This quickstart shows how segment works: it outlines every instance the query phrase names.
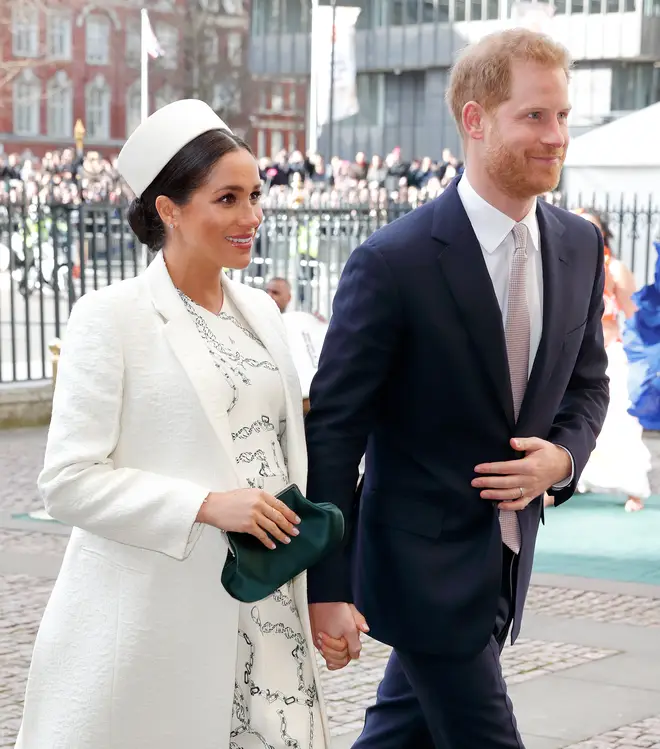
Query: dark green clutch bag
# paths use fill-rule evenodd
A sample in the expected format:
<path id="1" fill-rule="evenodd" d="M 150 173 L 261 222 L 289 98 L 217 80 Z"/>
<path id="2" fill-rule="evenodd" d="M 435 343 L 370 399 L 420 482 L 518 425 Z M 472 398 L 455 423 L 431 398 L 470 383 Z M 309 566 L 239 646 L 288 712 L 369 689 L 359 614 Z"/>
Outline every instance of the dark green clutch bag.
<path id="1" fill-rule="evenodd" d="M 300 533 L 287 544 L 276 541 L 276 549 L 270 550 L 252 535 L 245 533 L 227 532 L 230 548 L 222 572 L 221 580 L 224 587 L 233 598 L 243 602 L 255 602 L 265 598 L 302 572 L 316 564 L 342 541 L 344 533 L 344 520 L 342 512 L 332 503 L 314 504 L 305 498 L 295 483 L 276 495 L 302 520 L 297 527 Z"/>

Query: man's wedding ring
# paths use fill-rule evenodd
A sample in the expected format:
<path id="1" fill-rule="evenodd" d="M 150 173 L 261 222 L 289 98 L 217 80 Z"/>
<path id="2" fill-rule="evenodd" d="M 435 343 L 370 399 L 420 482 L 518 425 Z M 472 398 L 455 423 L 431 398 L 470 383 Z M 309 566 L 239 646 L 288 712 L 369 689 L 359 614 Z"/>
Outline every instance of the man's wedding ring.
<path id="1" fill-rule="evenodd" d="M 523 487 L 519 487 L 520 495 L 520 499 L 522 499 L 524 495 L 524 489 Z"/>

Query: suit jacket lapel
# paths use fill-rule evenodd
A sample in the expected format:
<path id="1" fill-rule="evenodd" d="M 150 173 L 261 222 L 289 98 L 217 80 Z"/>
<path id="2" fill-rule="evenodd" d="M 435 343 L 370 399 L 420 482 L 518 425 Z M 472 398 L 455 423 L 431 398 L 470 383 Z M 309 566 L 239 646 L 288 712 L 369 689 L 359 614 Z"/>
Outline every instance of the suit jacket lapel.
<path id="1" fill-rule="evenodd" d="M 538 201 L 537 216 L 540 233 L 543 273 L 543 318 L 541 339 L 533 365 L 519 419 L 519 424 L 523 424 L 536 398 L 542 391 L 544 386 L 551 375 L 560 350 L 563 344 L 565 300 L 570 288 L 569 269 L 563 238 L 564 226 L 542 201 Z"/>
<path id="2" fill-rule="evenodd" d="M 502 316 L 489 273 L 483 258 L 482 250 L 470 223 L 454 182 L 437 201 L 434 216 L 432 235 L 443 244 L 439 259 L 443 272 L 464 324 L 474 342 L 476 351 L 493 384 L 497 396 L 511 425 L 514 425 L 514 412 Z"/>
<path id="3" fill-rule="evenodd" d="M 202 407 L 214 430 L 216 435 L 228 457 L 238 479 L 235 464 L 234 450 L 227 410 L 227 402 L 219 383 L 219 375 L 205 343 L 198 332 L 194 321 L 181 300 L 168 272 L 161 252 L 146 269 L 145 274 L 155 308 L 165 321 L 165 336 L 196 392 Z"/>

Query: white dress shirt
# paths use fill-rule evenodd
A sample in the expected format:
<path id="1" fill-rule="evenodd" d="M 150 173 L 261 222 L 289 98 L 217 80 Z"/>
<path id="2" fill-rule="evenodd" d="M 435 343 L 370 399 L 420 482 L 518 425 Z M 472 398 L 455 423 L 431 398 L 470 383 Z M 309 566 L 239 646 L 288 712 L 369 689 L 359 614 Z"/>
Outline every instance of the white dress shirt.
<path id="1" fill-rule="evenodd" d="M 489 273 L 505 326 L 507 310 L 510 270 L 515 248 L 512 231 L 516 222 L 483 199 L 473 188 L 465 172 L 458 184 L 458 192 L 469 220 L 481 247 L 485 263 Z M 542 333 L 543 313 L 543 281 L 540 233 L 536 213 L 537 203 L 535 199 L 529 213 L 520 221 L 528 228 L 526 289 L 528 308 L 530 316 L 530 341 L 528 377 L 531 372 L 538 349 Z M 552 487 L 560 490 L 571 482 L 574 474 L 574 462 L 569 450 L 572 467 L 570 477 Z"/>
<path id="2" fill-rule="evenodd" d="M 488 270 L 502 315 L 504 328 L 506 324 L 510 270 L 515 247 L 512 231 L 516 222 L 483 199 L 473 188 L 464 174 L 458 185 L 459 195 L 476 236 L 481 246 L 485 264 Z M 531 209 L 521 222 L 528 228 L 526 289 L 530 323 L 529 373 L 531 374 L 533 363 L 541 340 L 543 291 L 542 262 L 540 247 L 540 235 L 536 213 L 536 199 Z"/>

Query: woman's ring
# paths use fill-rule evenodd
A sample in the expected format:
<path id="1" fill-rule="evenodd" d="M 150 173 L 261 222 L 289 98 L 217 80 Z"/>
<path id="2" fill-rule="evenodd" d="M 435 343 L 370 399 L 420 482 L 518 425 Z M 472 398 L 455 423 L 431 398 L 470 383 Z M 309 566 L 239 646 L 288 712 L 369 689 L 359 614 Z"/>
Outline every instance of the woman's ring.
<path id="1" fill-rule="evenodd" d="M 523 487 L 519 487 L 520 495 L 520 499 L 522 499 L 524 495 L 524 489 Z"/>

